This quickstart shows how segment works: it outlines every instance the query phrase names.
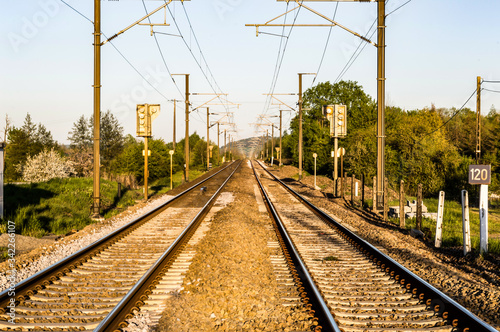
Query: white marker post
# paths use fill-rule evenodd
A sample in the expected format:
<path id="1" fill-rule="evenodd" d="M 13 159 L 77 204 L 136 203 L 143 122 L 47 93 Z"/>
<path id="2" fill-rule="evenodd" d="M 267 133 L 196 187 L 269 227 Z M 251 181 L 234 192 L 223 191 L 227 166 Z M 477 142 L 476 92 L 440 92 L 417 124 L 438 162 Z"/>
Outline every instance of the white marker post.
<path id="1" fill-rule="evenodd" d="M 442 227 L 443 223 L 444 207 L 445 192 L 440 190 L 439 195 L 439 199 L 437 217 L 436 227 L 435 246 L 436 248 L 440 248 L 442 243 Z"/>
<path id="2" fill-rule="evenodd" d="M 480 254 L 482 255 L 488 252 L 488 186 L 491 182 L 491 165 L 469 165 L 469 184 L 480 184 L 480 202 L 479 206 L 480 224 Z"/>
<path id="3" fill-rule="evenodd" d="M 480 185 L 480 205 L 479 209 L 480 221 L 480 254 L 484 254 L 488 252 L 488 185 Z"/>
<path id="4" fill-rule="evenodd" d="M 462 204 L 462 208 L 463 230 L 463 238 L 464 256 L 466 256 L 471 250 L 470 227 L 470 226 L 469 203 L 467 190 L 462 190 L 461 192 Z"/>
<path id="5" fill-rule="evenodd" d="M 314 189 L 317 189 L 316 180 L 316 162 L 317 154 L 315 153 L 313 153 L 314 161 Z"/>

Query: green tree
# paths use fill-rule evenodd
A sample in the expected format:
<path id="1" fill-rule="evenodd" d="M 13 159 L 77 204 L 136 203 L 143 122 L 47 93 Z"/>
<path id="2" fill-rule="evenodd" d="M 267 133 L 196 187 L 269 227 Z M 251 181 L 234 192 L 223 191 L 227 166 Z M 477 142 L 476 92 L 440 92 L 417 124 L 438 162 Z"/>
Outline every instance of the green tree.
<path id="1" fill-rule="evenodd" d="M 84 149 L 92 147 L 92 139 L 93 135 L 92 131 L 92 126 L 83 114 L 73 125 L 72 129 L 69 133 L 68 139 L 70 142 L 70 148 L 75 149 Z"/>
<path id="2" fill-rule="evenodd" d="M 41 124 L 36 125 L 32 120 L 30 114 L 28 113 L 24 121 L 23 126 L 17 128 L 14 126 L 9 127 L 7 134 L 7 142 L 5 158 L 5 175 L 6 181 L 14 181 L 20 179 L 22 174 L 22 169 L 28 157 L 32 157 L 47 149 L 57 148 L 57 144 L 53 139 L 51 133 Z"/>
<path id="3" fill-rule="evenodd" d="M 123 127 L 119 123 L 118 119 L 108 110 L 101 118 L 100 144 L 102 160 L 102 163 L 105 168 L 107 168 L 112 160 L 123 150 L 124 141 L 123 132 Z"/>

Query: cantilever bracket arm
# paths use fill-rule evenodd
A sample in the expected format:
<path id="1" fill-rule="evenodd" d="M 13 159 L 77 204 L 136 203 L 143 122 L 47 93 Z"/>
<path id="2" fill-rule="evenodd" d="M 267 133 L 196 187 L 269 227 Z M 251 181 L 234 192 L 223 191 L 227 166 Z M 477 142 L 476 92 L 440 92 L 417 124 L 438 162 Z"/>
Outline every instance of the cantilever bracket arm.
<path id="1" fill-rule="evenodd" d="M 297 6 L 283 14 L 280 15 L 270 20 L 263 24 L 245 24 L 245 26 L 252 26 L 256 28 L 256 34 L 258 37 L 259 33 L 259 27 L 282 27 L 291 26 L 312 27 L 337 26 L 352 34 L 356 36 L 364 41 L 369 43 L 376 47 L 378 46 L 376 43 L 361 35 L 351 30 L 335 21 L 331 19 L 311 8 L 305 5 L 298 0 L 293 0 L 296 2 Z M 288 13 L 295 10 L 300 7 L 301 7 L 330 22 L 330 24 L 270 24 L 270 23 Z"/>
<path id="2" fill-rule="evenodd" d="M 143 17 L 130 25 L 124 29 L 115 34 L 100 44 L 101 46 L 112 40 L 136 25 L 147 25 L 151 27 L 151 34 L 153 34 L 153 26 L 168 26 L 170 25 L 166 23 L 166 15 L 165 18 L 165 22 L 161 24 L 147 23 L 140 23 L 143 21 L 147 18 L 164 8 L 165 8 L 174 0 L 166 0 L 165 3 L 158 8 Z M 186 0 L 180 0 L 183 1 L 188 1 Z"/>
<path id="3" fill-rule="evenodd" d="M 227 95 L 228 94 L 218 93 L 213 97 L 213 98 L 191 110 L 190 112 L 193 112 L 200 108 L 201 108 L 205 105 L 209 104 L 212 101 L 218 98 L 223 95 Z M 192 95 L 214 95 L 212 94 L 194 93 L 193 93 Z"/>

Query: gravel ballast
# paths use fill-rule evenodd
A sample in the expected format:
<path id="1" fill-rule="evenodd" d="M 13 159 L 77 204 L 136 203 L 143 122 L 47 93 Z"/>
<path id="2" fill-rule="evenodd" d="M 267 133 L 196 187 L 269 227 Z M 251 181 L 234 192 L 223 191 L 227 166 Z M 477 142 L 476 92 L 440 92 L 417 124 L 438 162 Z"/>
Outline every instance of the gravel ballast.
<path id="1" fill-rule="evenodd" d="M 125 225 L 146 212 L 170 200 L 173 196 L 165 195 L 134 207 L 110 219 L 90 225 L 79 232 L 63 238 L 44 247 L 40 247 L 26 254 L 16 257 L 16 283 L 21 281 L 50 266 L 107 235 L 117 229 Z M 3 291 L 9 284 L 7 277 L 11 274 L 8 261 L 0 263 L 0 291 Z"/>
<path id="2" fill-rule="evenodd" d="M 225 190 L 233 192 L 236 200 L 214 216 L 210 230 L 196 248 L 197 253 L 185 277 L 182 291 L 167 299 L 167 308 L 164 312 L 157 331 L 310 331 L 311 318 L 303 305 L 285 307 L 281 304 L 280 293 L 270 258 L 271 251 L 267 245 L 268 241 L 277 241 L 269 218 L 264 214 L 259 213 L 254 191 L 251 169 L 245 164 L 228 184 Z"/>
<path id="3" fill-rule="evenodd" d="M 315 205 L 338 219 L 361 237 L 373 244 L 386 250 L 387 254 L 416 274 L 446 294 L 485 321 L 500 331 L 500 267 L 492 261 L 485 260 L 477 256 L 461 257 L 460 252 L 454 251 L 436 250 L 425 241 L 411 237 L 406 230 L 401 230 L 394 226 L 375 220 L 369 221 L 355 213 L 341 199 L 331 200 L 324 197 L 321 192 L 297 181 L 286 181 L 295 191 L 303 195 Z M 280 171 L 274 171 L 275 176 L 281 177 Z"/>

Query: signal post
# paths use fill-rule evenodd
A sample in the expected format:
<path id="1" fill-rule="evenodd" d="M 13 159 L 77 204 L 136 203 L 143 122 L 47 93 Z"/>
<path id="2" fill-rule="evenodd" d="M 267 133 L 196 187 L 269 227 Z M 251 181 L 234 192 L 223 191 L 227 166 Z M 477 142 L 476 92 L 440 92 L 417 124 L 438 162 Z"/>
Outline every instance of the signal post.
<path id="1" fill-rule="evenodd" d="M 338 140 L 339 137 L 345 137 L 347 132 L 347 111 L 345 105 L 328 105 L 323 107 L 323 115 L 329 120 L 330 126 L 330 137 L 334 137 L 334 150 L 333 154 L 334 160 L 334 172 L 333 176 L 334 180 L 334 189 L 333 187 L 334 194 L 336 197 L 337 190 L 338 168 L 338 159 L 339 155 Z"/>
<path id="2" fill-rule="evenodd" d="M 148 156 L 150 156 L 150 151 L 148 148 L 148 137 L 152 137 L 152 128 L 151 124 L 154 119 L 159 115 L 160 109 L 160 105 L 155 105 L 143 104 L 141 105 L 137 105 L 137 136 L 144 137 L 144 148 L 143 152 L 144 158 L 144 198 L 147 202 L 148 196 Z"/>

